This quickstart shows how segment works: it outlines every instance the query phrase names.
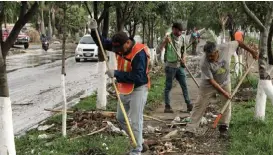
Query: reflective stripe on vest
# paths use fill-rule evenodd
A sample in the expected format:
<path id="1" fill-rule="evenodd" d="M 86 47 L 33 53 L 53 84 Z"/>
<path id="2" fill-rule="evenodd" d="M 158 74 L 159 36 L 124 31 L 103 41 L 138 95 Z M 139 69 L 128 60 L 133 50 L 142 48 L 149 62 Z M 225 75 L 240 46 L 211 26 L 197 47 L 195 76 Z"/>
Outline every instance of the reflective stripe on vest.
<path id="1" fill-rule="evenodd" d="M 127 72 L 131 72 L 132 70 L 131 63 L 133 60 L 136 54 L 137 54 L 144 49 L 145 52 L 147 56 L 147 65 L 146 72 L 148 80 L 148 81 L 147 85 L 149 89 L 150 87 L 150 77 L 148 76 L 149 68 L 149 61 L 150 57 L 148 49 L 144 44 L 136 43 L 133 47 L 131 51 L 127 56 L 126 54 L 126 59 L 123 57 L 119 55 L 117 55 L 118 70 L 120 71 Z M 134 89 L 134 84 L 132 83 L 118 83 L 117 86 L 117 88 L 120 94 L 131 94 Z M 130 60 L 132 61 L 128 61 L 128 59 Z"/>

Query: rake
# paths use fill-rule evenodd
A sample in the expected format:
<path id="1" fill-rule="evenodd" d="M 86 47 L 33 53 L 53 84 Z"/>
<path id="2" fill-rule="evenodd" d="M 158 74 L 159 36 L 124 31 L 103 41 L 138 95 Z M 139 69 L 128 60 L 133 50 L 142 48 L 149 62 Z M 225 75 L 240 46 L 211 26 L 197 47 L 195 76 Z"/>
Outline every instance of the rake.
<path id="1" fill-rule="evenodd" d="M 114 78 L 111 78 L 111 81 L 115 90 L 116 94 L 118 99 L 119 105 L 124 116 L 128 131 L 130 136 L 133 143 L 133 147 L 135 148 L 137 146 L 135 137 L 132 131 L 128 118 L 127 114 L 124 108 L 124 106 L 121 100 L 117 87 L 115 83 Z M 106 65 L 108 70 L 110 70 L 109 64 L 107 62 L 107 57 L 101 42 L 100 35 L 99 37 L 98 31 L 99 30 L 95 29 L 96 35 L 98 39 L 101 51 L 102 51 L 103 56 L 105 60 Z"/>
<path id="2" fill-rule="evenodd" d="M 204 135 L 208 135 L 210 136 L 215 133 L 215 129 L 216 129 L 219 122 L 222 117 L 223 114 L 231 102 L 232 98 L 234 97 L 243 81 L 246 77 L 250 70 L 252 66 L 255 62 L 257 60 L 253 60 L 251 64 L 247 70 L 244 74 L 242 78 L 240 80 L 233 92 L 231 96 L 231 99 L 228 99 L 225 104 L 222 108 L 220 112 L 217 116 L 212 126 L 212 128 L 208 128 L 208 129 L 205 133 Z"/>

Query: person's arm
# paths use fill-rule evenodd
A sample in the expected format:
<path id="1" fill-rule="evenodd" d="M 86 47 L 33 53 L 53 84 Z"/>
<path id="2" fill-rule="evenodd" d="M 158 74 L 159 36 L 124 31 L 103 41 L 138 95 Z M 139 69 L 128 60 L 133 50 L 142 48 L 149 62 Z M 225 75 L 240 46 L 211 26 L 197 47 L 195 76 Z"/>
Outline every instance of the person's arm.
<path id="1" fill-rule="evenodd" d="M 107 38 L 102 37 L 100 34 L 99 34 L 101 41 L 102 44 L 104 49 L 108 51 L 112 51 L 112 41 L 107 39 Z M 98 47 L 100 47 L 98 39 L 96 35 L 96 31 L 92 29 L 91 32 L 91 36 Z"/>
<path id="2" fill-rule="evenodd" d="M 220 84 L 216 82 L 211 71 L 210 72 L 209 64 L 205 62 L 203 62 L 205 63 L 201 65 L 201 72 L 202 78 L 203 80 L 207 80 L 215 89 L 225 96 L 225 97 L 230 98 L 230 93 L 226 92 L 220 85 Z"/>
<path id="3" fill-rule="evenodd" d="M 217 90 L 221 93 L 227 98 L 231 98 L 230 93 L 226 92 L 214 79 L 210 79 L 208 80 L 213 87 L 217 89 L 215 90 Z"/>
<path id="4" fill-rule="evenodd" d="M 165 48 L 165 46 L 166 46 L 169 41 L 170 43 L 170 39 L 171 38 L 167 37 L 164 39 L 163 40 L 159 45 L 156 50 L 156 53 L 159 54 L 162 52 L 163 48 Z"/>
<path id="5" fill-rule="evenodd" d="M 147 57 L 145 51 L 143 50 L 137 54 L 136 55 L 133 60 L 131 64 L 132 68 L 132 71 L 130 72 L 126 72 L 115 70 L 114 74 L 115 78 L 116 76 L 117 82 L 129 83 L 133 83 L 135 84 L 139 83 L 142 83 L 146 76 L 146 75 Z"/>
<path id="6" fill-rule="evenodd" d="M 241 41 L 237 41 L 239 45 L 239 47 L 243 48 L 244 49 L 250 53 L 252 54 L 253 58 L 257 60 L 258 58 L 258 52 L 257 52 L 250 48 Z"/>

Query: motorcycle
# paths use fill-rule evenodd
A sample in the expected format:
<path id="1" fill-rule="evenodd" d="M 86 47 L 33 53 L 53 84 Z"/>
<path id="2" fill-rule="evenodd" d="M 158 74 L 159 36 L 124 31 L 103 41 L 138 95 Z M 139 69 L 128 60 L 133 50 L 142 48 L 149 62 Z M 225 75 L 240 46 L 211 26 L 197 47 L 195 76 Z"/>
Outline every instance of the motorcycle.
<path id="1" fill-rule="evenodd" d="M 49 46 L 49 42 L 48 41 L 44 41 L 42 44 L 42 48 L 46 51 L 48 50 Z"/>

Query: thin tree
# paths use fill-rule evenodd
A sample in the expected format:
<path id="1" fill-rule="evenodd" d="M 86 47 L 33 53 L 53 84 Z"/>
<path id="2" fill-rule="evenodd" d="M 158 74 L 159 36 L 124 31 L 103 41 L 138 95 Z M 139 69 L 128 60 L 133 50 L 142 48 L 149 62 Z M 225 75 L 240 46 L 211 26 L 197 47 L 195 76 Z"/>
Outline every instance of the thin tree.
<path id="1" fill-rule="evenodd" d="M 264 23 L 262 23 L 260 19 L 252 12 L 244 1 L 243 0 L 242 4 L 245 11 L 249 18 L 251 18 L 253 22 L 257 25 L 257 27 L 260 31 L 259 52 L 259 62 L 258 60 L 259 66 L 259 75 L 260 79 L 259 80 L 257 93 L 256 100 L 255 113 L 255 117 L 259 119 L 264 120 L 265 114 L 266 102 L 266 98 L 269 97 L 273 102 L 273 86 L 271 80 L 270 74 L 271 70 L 268 70 L 268 44 L 270 28 L 272 24 L 273 14 L 273 2 L 263 2 L 266 4 L 264 9 L 268 9 L 264 19 Z"/>

